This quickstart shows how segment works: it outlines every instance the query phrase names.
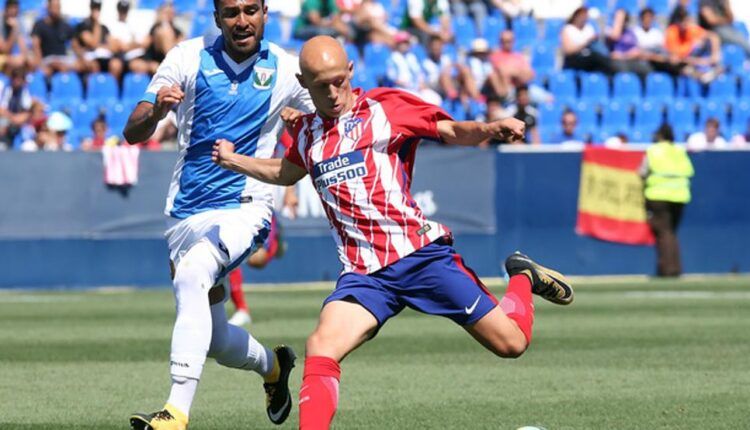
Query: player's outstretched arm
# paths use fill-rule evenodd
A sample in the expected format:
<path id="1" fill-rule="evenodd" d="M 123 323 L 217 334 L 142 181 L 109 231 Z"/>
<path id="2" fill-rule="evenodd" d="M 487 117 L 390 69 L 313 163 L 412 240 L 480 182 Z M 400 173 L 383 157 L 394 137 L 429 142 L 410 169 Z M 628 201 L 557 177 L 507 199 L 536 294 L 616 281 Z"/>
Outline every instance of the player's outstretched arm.
<path id="1" fill-rule="evenodd" d="M 141 143 L 147 141 L 154 133 L 159 122 L 168 114 L 170 110 L 184 99 L 185 95 L 178 85 L 163 87 L 159 90 L 154 104 L 144 101 L 138 104 L 130 116 L 123 132 L 125 139 L 131 144 Z"/>
<path id="2" fill-rule="evenodd" d="M 443 142 L 450 144 L 470 146 L 475 146 L 489 139 L 494 139 L 503 140 L 511 142 L 523 140 L 525 135 L 525 123 L 514 118 L 507 118 L 488 123 L 472 121 L 458 121 L 443 120 L 438 122 L 437 126 L 438 132 Z"/>
<path id="3" fill-rule="evenodd" d="M 237 154 L 234 150 L 234 144 L 224 139 L 218 139 L 214 145 L 212 155 L 213 162 L 226 169 L 243 174 L 264 182 L 276 185 L 288 186 L 294 184 L 306 176 L 307 172 L 303 169 L 285 159 L 262 159 L 250 157 L 241 154 Z"/>

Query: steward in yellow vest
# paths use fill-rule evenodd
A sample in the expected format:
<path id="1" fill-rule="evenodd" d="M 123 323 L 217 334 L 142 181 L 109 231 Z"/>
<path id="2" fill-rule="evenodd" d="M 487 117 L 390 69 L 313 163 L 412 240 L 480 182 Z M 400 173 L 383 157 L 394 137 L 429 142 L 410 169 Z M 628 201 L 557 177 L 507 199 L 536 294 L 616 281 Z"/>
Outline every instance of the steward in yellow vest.
<path id="1" fill-rule="evenodd" d="M 648 148 L 641 170 L 641 174 L 645 181 L 644 190 L 648 221 L 656 239 L 657 263 L 657 276 L 679 276 L 682 272 L 680 257 L 679 244 L 676 232 L 682 217 L 683 207 L 691 201 L 690 181 L 694 174 L 694 168 L 684 147 L 673 144 L 673 132 L 669 125 L 663 124 L 655 135 L 656 143 Z"/>

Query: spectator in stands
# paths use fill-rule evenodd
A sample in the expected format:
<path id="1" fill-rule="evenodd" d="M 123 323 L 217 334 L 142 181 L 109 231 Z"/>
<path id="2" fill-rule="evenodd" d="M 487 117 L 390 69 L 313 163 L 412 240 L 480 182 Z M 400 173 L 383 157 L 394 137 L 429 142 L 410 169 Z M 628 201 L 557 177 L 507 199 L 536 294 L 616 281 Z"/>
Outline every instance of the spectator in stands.
<path id="1" fill-rule="evenodd" d="M 10 85 L 4 87 L 0 93 L 0 146 L 4 146 L 8 148 L 12 147 L 15 140 L 24 125 L 28 123 L 31 117 L 32 99 L 27 87 L 26 76 L 26 70 L 22 67 L 18 67 L 11 70 L 10 75 Z"/>
<path id="2" fill-rule="evenodd" d="M 83 73 L 95 73 L 104 71 L 108 71 L 119 80 L 123 70 L 123 64 L 121 60 L 117 58 L 112 58 L 112 53 L 109 49 L 109 29 L 100 20 L 102 0 L 90 0 L 90 16 L 77 25 L 75 29 L 75 36 L 72 43 L 73 49 L 76 54 L 79 65 L 79 71 Z"/>
<path id="3" fill-rule="evenodd" d="M 123 64 L 125 70 L 130 70 L 134 72 L 144 73 L 148 72 L 145 61 L 139 60 L 135 61 L 136 70 L 133 69 L 134 65 L 131 62 L 144 55 L 145 51 L 143 42 L 138 40 L 139 39 L 135 31 L 135 23 L 129 20 L 130 0 L 119 0 L 116 5 L 117 11 L 117 20 L 109 24 L 110 34 L 110 49 L 114 57 L 120 60 Z"/>
<path id="4" fill-rule="evenodd" d="M 425 77 L 426 85 L 431 89 L 439 94 L 443 98 L 454 100 L 459 98 L 460 94 L 453 77 L 454 64 L 450 57 L 444 51 L 444 43 L 441 37 L 431 36 L 427 48 L 427 55 L 422 62 L 422 67 Z"/>
<path id="5" fill-rule="evenodd" d="M 61 112 L 53 112 L 46 120 L 38 124 L 33 140 L 26 140 L 21 146 L 21 151 L 69 151 L 72 149 L 67 140 L 67 134 L 73 125 L 71 119 Z"/>
<path id="6" fill-rule="evenodd" d="M 411 50 L 411 34 L 401 31 L 396 34 L 394 38 L 395 42 L 395 48 L 389 58 L 387 66 L 387 77 L 393 86 L 410 91 L 418 95 L 428 102 L 438 105 L 442 105 L 442 97 L 435 91 L 428 87 L 425 75 L 416 56 Z"/>
<path id="7" fill-rule="evenodd" d="M 387 18 L 387 12 L 382 4 L 373 0 L 338 0 L 337 3 L 341 13 L 342 20 L 353 29 L 355 42 L 358 46 L 363 47 L 367 42 L 392 45 L 394 36 L 396 29 L 388 25 Z"/>
<path id="8" fill-rule="evenodd" d="M 93 134 L 91 138 L 84 139 L 81 145 L 81 149 L 85 151 L 100 151 L 105 146 L 117 146 L 121 140 L 116 136 L 108 134 L 109 130 L 104 116 L 100 115 L 93 121 L 91 126 Z"/>
<path id="9" fill-rule="evenodd" d="M 492 53 L 490 57 L 490 61 L 496 70 L 500 71 L 507 87 L 515 87 L 521 85 L 526 85 L 534 79 L 535 74 L 527 57 L 520 52 L 515 51 L 514 47 L 515 41 L 515 36 L 513 30 L 506 30 L 501 33 L 499 38 L 500 42 L 499 48 Z"/>
<path id="10" fill-rule="evenodd" d="M 474 21 L 474 25 L 478 34 L 484 34 L 484 27 L 488 12 L 487 6 L 484 0 L 451 0 L 451 5 L 454 16 L 467 17 L 471 15 Z"/>
<path id="11" fill-rule="evenodd" d="M 6 67 L 10 69 L 20 67 L 27 66 L 29 58 L 27 34 L 22 25 L 20 18 L 20 8 L 18 0 L 6 0 L 2 22 L 2 28 L 0 44 L 0 68 L 5 69 Z"/>
<path id="12" fill-rule="evenodd" d="M 481 94 L 487 98 L 492 97 L 496 97 L 504 100 L 509 96 L 510 88 L 507 83 L 509 80 L 502 76 L 502 71 L 494 67 L 489 59 L 490 53 L 489 43 L 484 39 L 479 38 L 472 41 L 471 46 L 467 60 L 467 65 L 475 83 Z"/>
<path id="13" fill-rule="evenodd" d="M 64 18 L 61 13 L 61 0 L 48 0 L 47 7 L 47 14 L 36 22 L 32 31 L 32 39 L 34 60 L 33 64 L 41 68 L 47 78 L 57 72 L 65 72 L 76 69 L 76 61 L 75 56 L 68 54 L 67 43 L 74 37 L 74 29 Z"/>
<path id="14" fill-rule="evenodd" d="M 529 93 L 529 89 L 527 85 L 520 85 L 516 90 L 516 103 L 505 109 L 506 116 L 515 118 L 526 123 L 526 136 L 525 140 L 527 143 L 538 144 L 541 142 L 539 131 L 537 126 L 539 117 L 538 112 L 535 107 L 531 105 L 531 101 Z"/>
<path id="15" fill-rule="evenodd" d="M 448 0 L 408 0 L 405 15 L 402 21 L 401 28 L 417 36 L 423 45 L 427 44 L 430 36 L 437 36 L 442 38 L 445 42 L 449 42 L 453 40 L 453 34 L 450 19 L 451 18 Z M 434 28 L 429 24 L 435 19 L 439 19 L 440 23 L 439 28 Z"/>
<path id="16" fill-rule="evenodd" d="M 561 132 L 555 136 L 552 137 L 548 143 L 557 144 L 582 144 L 587 141 L 586 137 L 579 133 L 577 129 L 578 123 L 577 115 L 571 110 L 567 109 L 562 113 L 561 120 Z"/>
<path id="17" fill-rule="evenodd" d="M 708 149 L 719 149 L 728 147 L 727 141 L 722 136 L 720 132 L 720 124 L 718 119 L 711 117 L 706 120 L 704 131 L 700 132 L 696 132 L 690 135 L 687 140 L 687 145 L 688 149 L 698 151 Z"/>
<path id="18" fill-rule="evenodd" d="M 738 45 L 744 49 L 746 56 L 750 56 L 750 43 L 745 35 L 739 30 L 733 26 L 734 16 L 730 2 L 727 0 L 699 0 L 699 22 L 700 26 L 717 34 L 723 44 L 733 44 Z"/>
<path id="19" fill-rule="evenodd" d="M 720 41 L 717 35 L 698 26 L 685 8 L 678 8 L 674 14 L 675 23 L 670 25 L 666 30 L 665 44 L 666 50 L 672 58 L 672 63 L 680 62 L 683 66 L 682 73 L 692 76 L 707 84 L 723 71 L 720 62 L 721 58 Z"/>
<path id="20" fill-rule="evenodd" d="M 137 60 L 131 61 L 130 66 L 132 71 L 137 72 L 143 72 L 151 74 L 155 73 L 159 65 L 166 57 L 166 53 L 184 39 L 184 33 L 174 24 L 175 10 L 172 1 L 166 0 L 159 8 L 157 12 L 157 21 L 151 29 L 145 44 L 146 47 L 145 54 Z"/>
<path id="21" fill-rule="evenodd" d="M 621 10 L 623 15 L 624 23 L 618 37 L 611 40 L 612 46 L 610 56 L 614 63 L 613 66 L 617 71 L 635 72 L 643 79 L 654 70 L 650 63 L 652 56 L 649 52 L 641 49 L 638 45 L 637 37 L 634 30 L 629 27 L 630 15 L 625 11 Z"/>
<path id="22" fill-rule="evenodd" d="M 294 38 L 302 40 L 306 40 L 319 35 L 326 35 L 335 37 L 340 36 L 353 41 L 355 35 L 353 29 L 342 20 L 339 8 L 335 0 L 303 0 L 301 8 L 301 12 L 296 21 L 293 33 Z"/>
<path id="23" fill-rule="evenodd" d="M 738 148 L 742 148 L 747 147 L 750 143 L 750 118 L 748 118 L 744 132 L 737 133 L 732 137 L 731 142 L 732 147 Z"/>
<path id="24" fill-rule="evenodd" d="M 563 68 L 568 69 L 603 72 L 611 75 L 616 71 L 609 56 L 609 52 L 594 28 L 588 21 L 588 8 L 580 7 L 574 11 L 561 32 L 561 40 L 564 57 Z"/>
<path id="25" fill-rule="evenodd" d="M 639 15 L 639 25 L 634 28 L 633 31 L 636 37 L 637 45 L 641 50 L 657 54 L 662 54 L 665 52 L 664 47 L 664 34 L 659 28 L 654 25 L 655 14 L 652 8 L 644 8 Z"/>

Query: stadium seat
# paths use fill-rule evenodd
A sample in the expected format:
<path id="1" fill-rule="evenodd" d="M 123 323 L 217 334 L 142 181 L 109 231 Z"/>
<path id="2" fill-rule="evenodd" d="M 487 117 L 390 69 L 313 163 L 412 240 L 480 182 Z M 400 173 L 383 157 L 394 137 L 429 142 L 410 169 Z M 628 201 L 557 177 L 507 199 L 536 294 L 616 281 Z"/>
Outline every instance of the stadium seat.
<path id="1" fill-rule="evenodd" d="M 360 58 L 359 50 L 355 44 L 351 43 L 346 43 L 344 46 L 346 54 L 350 61 L 352 61 L 355 63 L 355 67 L 359 62 Z"/>
<path id="2" fill-rule="evenodd" d="M 162 0 L 138 0 L 137 6 L 141 9 L 145 9 L 154 10 L 158 8 L 163 2 Z"/>
<path id="3" fill-rule="evenodd" d="M 663 113 L 662 115 L 663 105 L 657 102 L 643 101 L 634 110 L 634 129 L 647 132 L 648 134 L 652 133 L 660 126 L 663 121 Z"/>
<path id="4" fill-rule="evenodd" d="M 654 10 L 657 15 L 664 16 L 668 16 L 671 12 L 670 7 L 669 0 L 647 0 L 645 5 Z"/>
<path id="5" fill-rule="evenodd" d="M 74 103 L 83 99 L 83 86 L 80 79 L 76 73 L 68 72 L 64 73 L 58 73 L 52 76 L 51 82 L 50 101 L 63 100 L 69 103 Z"/>
<path id="6" fill-rule="evenodd" d="M 609 12 L 610 8 L 609 4 L 609 0 L 586 0 L 584 4 L 589 8 L 593 8 L 598 9 L 601 13 L 605 13 Z"/>
<path id="7" fill-rule="evenodd" d="M 750 120 L 750 101 L 742 100 L 732 105 L 732 110 L 731 121 L 730 125 L 732 130 L 736 132 L 738 130 L 744 133 L 747 128 L 748 120 Z"/>
<path id="8" fill-rule="evenodd" d="M 355 88 L 358 87 L 367 90 L 377 87 L 378 83 L 375 77 L 366 72 L 368 71 L 363 69 L 355 72 L 353 81 L 353 85 Z"/>
<path id="9" fill-rule="evenodd" d="M 506 29 L 506 20 L 492 16 L 488 16 L 484 22 L 483 31 L 482 37 L 488 41 L 490 45 L 493 49 L 497 48 L 499 45 L 500 34 Z"/>
<path id="10" fill-rule="evenodd" d="M 384 44 L 371 43 L 366 45 L 363 51 L 363 58 L 365 66 L 368 70 L 369 73 L 374 73 L 377 78 L 385 74 L 387 63 L 391 53 L 390 48 Z"/>
<path id="11" fill-rule="evenodd" d="M 723 74 L 718 77 L 708 85 L 708 93 L 707 98 L 711 100 L 720 101 L 727 103 L 734 101 L 737 97 L 737 76 L 730 74 Z"/>
<path id="12" fill-rule="evenodd" d="M 627 11 L 631 16 L 637 16 L 640 10 L 640 2 L 632 0 L 615 0 L 611 11 L 615 11 L 619 9 L 623 9 Z M 610 14 L 611 17 L 614 14 Z"/>
<path id="13" fill-rule="evenodd" d="M 137 103 L 144 95 L 150 82 L 149 75 L 143 74 L 127 73 L 123 79 L 123 84 L 122 101 L 128 103 Z"/>
<path id="14" fill-rule="evenodd" d="M 524 17 L 517 18 L 512 21 L 512 27 L 519 47 L 525 43 L 533 43 L 533 41 L 537 39 L 537 25 L 535 19 Z"/>
<path id="15" fill-rule="evenodd" d="M 110 134 L 120 136 L 127 122 L 130 111 L 129 107 L 123 103 L 115 103 L 106 109 L 106 118 Z"/>
<path id="16" fill-rule="evenodd" d="M 644 98 L 648 100 L 662 102 L 662 103 L 671 101 L 674 97 L 674 84 L 671 76 L 665 73 L 660 73 L 652 73 L 647 76 L 645 84 Z"/>
<path id="17" fill-rule="evenodd" d="M 733 23 L 734 28 L 740 31 L 743 35 L 746 40 L 750 38 L 750 33 L 745 22 L 739 20 L 735 20 Z"/>
<path id="18" fill-rule="evenodd" d="M 93 73 L 88 76 L 87 81 L 87 96 L 86 98 L 89 103 L 97 103 L 100 105 L 108 104 L 115 100 L 119 99 L 119 91 L 117 83 L 113 76 L 108 73 Z"/>
<path id="19" fill-rule="evenodd" d="M 685 76 L 682 76 L 677 79 L 677 91 L 676 95 L 678 98 L 689 99 L 695 101 L 699 101 L 703 99 L 705 94 L 705 86 L 694 78 Z"/>
<path id="20" fill-rule="evenodd" d="M 565 21 L 560 19 L 546 19 L 544 27 L 544 40 L 549 44 L 554 44 L 556 47 L 558 43 L 559 45 L 561 31 L 565 24 Z"/>
<path id="21" fill-rule="evenodd" d="M 539 116 L 539 120 L 540 126 L 547 128 L 552 128 L 560 124 L 563 108 L 560 103 L 553 102 L 555 103 L 547 103 L 543 104 L 538 107 Z"/>
<path id="22" fill-rule="evenodd" d="M 285 39 L 284 32 L 282 26 L 282 19 L 279 15 L 278 17 L 269 17 L 269 18 L 265 25 L 264 36 L 267 40 L 273 41 L 278 44 L 283 45 L 288 42 L 289 33 Z M 213 24 L 213 15 L 205 15 L 211 18 Z"/>
<path id="23" fill-rule="evenodd" d="M 581 128 L 594 126 L 595 128 L 598 124 L 597 117 L 597 108 L 595 104 L 584 101 L 579 101 L 572 107 L 576 114 L 578 118 L 578 124 Z"/>
<path id="24" fill-rule="evenodd" d="M 555 69 L 556 55 L 556 51 L 545 44 L 538 44 L 533 48 L 531 63 L 533 70 L 538 73 L 545 74 Z"/>
<path id="25" fill-rule="evenodd" d="M 616 101 L 612 101 L 602 106 L 602 126 L 608 128 L 614 129 L 618 131 L 625 131 L 631 126 L 630 122 L 630 105 Z"/>
<path id="26" fill-rule="evenodd" d="M 550 76 L 549 83 L 549 89 L 558 101 L 563 104 L 568 104 L 577 100 L 577 92 L 575 80 L 575 75 L 572 73 L 557 73 Z"/>
<path id="27" fill-rule="evenodd" d="M 666 114 L 667 121 L 674 128 L 680 127 L 694 130 L 696 125 L 695 106 L 691 101 L 685 100 L 675 100 L 667 105 Z"/>
<path id="28" fill-rule="evenodd" d="M 745 52 L 738 45 L 724 45 L 722 48 L 722 58 L 723 64 L 727 67 L 729 71 L 735 74 L 740 74 L 744 69 L 746 59 Z"/>
<path id="29" fill-rule="evenodd" d="M 192 18 L 191 31 L 191 37 L 200 37 L 208 34 L 215 29 L 214 20 L 212 15 L 204 14 L 197 14 Z M 278 22 L 274 20 L 269 20 L 265 27 L 265 36 L 272 40 L 276 41 L 280 40 L 280 34 L 274 34 L 275 27 L 278 27 Z"/>
<path id="30" fill-rule="evenodd" d="M 637 103 L 641 100 L 642 94 L 641 82 L 638 76 L 633 73 L 618 73 L 613 80 L 613 88 L 612 99 L 624 103 Z"/>
<path id="31" fill-rule="evenodd" d="M 698 126 L 702 128 L 708 118 L 713 118 L 717 119 L 722 127 L 729 126 L 727 107 L 726 103 L 712 100 L 699 104 L 699 115 Z"/>
<path id="32" fill-rule="evenodd" d="M 47 85 L 45 81 L 45 77 L 41 70 L 36 70 L 36 71 L 27 75 L 27 83 L 28 89 L 30 93 L 33 97 L 46 102 L 48 99 L 48 92 Z"/>
<path id="33" fill-rule="evenodd" d="M 85 137 L 92 134 L 92 123 L 98 116 L 100 112 L 99 107 L 96 105 L 85 102 L 81 102 L 71 109 L 70 116 L 78 135 Z"/>
<path id="34" fill-rule="evenodd" d="M 580 84 L 581 86 L 580 99 L 590 102 L 606 102 L 609 98 L 609 85 L 608 78 L 604 75 L 600 73 L 584 73 L 580 75 Z"/>
<path id="35" fill-rule="evenodd" d="M 455 16 L 452 20 L 453 31 L 455 36 L 455 40 L 457 45 L 466 47 L 470 46 L 472 41 L 477 37 L 477 35 L 473 20 L 471 18 L 464 16 Z"/>

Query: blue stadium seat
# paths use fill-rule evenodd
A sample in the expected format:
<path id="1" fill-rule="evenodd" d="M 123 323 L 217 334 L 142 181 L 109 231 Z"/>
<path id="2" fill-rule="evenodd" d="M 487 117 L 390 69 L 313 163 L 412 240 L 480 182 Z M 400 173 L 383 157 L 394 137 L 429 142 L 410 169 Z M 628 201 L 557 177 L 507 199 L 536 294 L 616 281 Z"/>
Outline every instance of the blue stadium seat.
<path id="1" fill-rule="evenodd" d="M 560 125 L 563 108 L 560 103 L 555 102 L 553 103 L 547 103 L 543 104 L 538 107 L 539 116 L 539 120 L 540 126 L 550 129 Z"/>
<path id="2" fill-rule="evenodd" d="M 151 9 L 149 10 L 157 9 L 163 2 L 163 0 L 139 0 L 137 4 L 139 9 Z"/>
<path id="3" fill-rule="evenodd" d="M 598 125 L 597 116 L 597 109 L 595 104 L 584 101 L 580 101 L 574 104 L 573 108 L 578 118 L 578 123 L 581 128 L 589 127 Z"/>
<path id="4" fill-rule="evenodd" d="M 674 84 L 671 76 L 665 73 L 652 73 L 647 76 L 645 84 L 644 98 L 651 101 L 668 102 L 674 98 Z"/>
<path id="5" fill-rule="evenodd" d="M 682 76 L 677 79 L 677 91 L 676 96 L 680 98 L 689 99 L 695 101 L 699 101 L 703 99 L 707 88 L 699 81 L 691 77 Z"/>
<path id="6" fill-rule="evenodd" d="M 204 14 L 195 14 L 192 20 L 191 29 L 191 37 L 200 37 L 208 34 L 215 29 L 217 30 L 214 23 L 214 19 L 212 15 Z M 280 34 L 274 34 L 274 28 L 280 26 L 276 20 L 269 20 L 265 27 L 265 36 L 269 38 L 269 40 L 278 41 L 280 38 Z"/>
<path id="7" fill-rule="evenodd" d="M 355 87 L 363 88 L 364 90 L 368 90 L 377 87 L 378 83 L 375 77 L 365 70 L 355 71 L 353 82 L 353 86 Z"/>
<path id="8" fill-rule="evenodd" d="M 71 120 L 73 121 L 74 127 L 80 136 L 86 137 L 93 133 L 91 127 L 93 122 L 99 115 L 99 108 L 97 105 L 85 102 L 81 102 L 74 107 L 70 113 Z"/>
<path id="9" fill-rule="evenodd" d="M 129 107 L 123 103 L 116 103 L 107 107 L 106 114 L 106 118 L 110 133 L 113 135 L 121 135 L 129 117 L 130 111 Z"/>
<path id="10" fill-rule="evenodd" d="M 38 70 L 34 72 L 27 75 L 27 83 L 28 89 L 30 93 L 33 97 L 46 102 L 48 99 L 48 92 L 47 85 L 45 81 L 45 77 L 41 70 Z"/>
<path id="11" fill-rule="evenodd" d="M 477 37 L 477 35 L 473 20 L 465 16 L 456 16 L 452 18 L 453 33 L 454 32 L 456 44 L 460 46 L 470 46 L 472 41 Z"/>
<path id="12" fill-rule="evenodd" d="M 637 16 L 640 10 L 640 2 L 632 0 L 614 0 L 614 4 L 611 10 L 614 11 L 619 9 L 623 9 L 627 11 L 631 16 Z"/>
<path id="13" fill-rule="evenodd" d="M 387 45 L 383 44 L 370 43 L 370 44 L 365 45 L 363 52 L 363 58 L 365 66 L 368 70 L 369 73 L 373 73 L 378 77 L 385 74 L 387 63 L 391 53 L 390 49 Z"/>
<path id="14" fill-rule="evenodd" d="M 649 134 L 653 133 L 661 124 L 663 120 L 663 105 L 659 103 L 648 101 L 642 101 L 634 110 L 634 129 L 636 129 Z"/>
<path id="15" fill-rule="evenodd" d="M 83 86 L 80 79 L 76 73 L 68 72 L 54 74 L 51 81 L 50 101 L 60 100 L 64 100 L 68 103 L 74 103 L 79 100 L 83 99 Z"/>
<path id="16" fill-rule="evenodd" d="M 87 81 L 87 101 L 90 103 L 98 103 L 99 105 L 103 105 L 111 103 L 119 99 L 119 90 L 117 82 L 111 74 L 107 73 L 93 73 L 88 76 Z"/>
<path id="17" fill-rule="evenodd" d="M 722 45 L 722 59 L 724 66 L 728 68 L 732 73 L 739 74 L 743 71 L 746 59 L 745 52 L 738 45 Z"/>
<path id="18" fill-rule="evenodd" d="M 130 103 L 137 103 L 143 97 L 150 82 L 150 77 L 145 74 L 127 73 L 123 78 L 123 82 L 122 101 Z"/>
<path id="19" fill-rule="evenodd" d="M 612 101 L 602 106 L 602 126 L 608 128 L 614 129 L 618 131 L 625 131 L 631 126 L 630 121 L 630 105 L 621 103 L 617 101 Z"/>
<path id="20" fill-rule="evenodd" d="M 732 105 L 731 128 L 735 131 L 740 130 L 738 131 L 744 132 L 747 128 L 748 120 L 750 120 L 750 101 L 746 100 L 742 100 Z"/>
<path id="21" fill-rule="evenodd" d="M 604 75 L 600 73 L 582 73 L 580 76 L 580 84 L 581 86 L 580 99 L 591 102 L 606 102 L 609 98 L 609 85 L 608 78 Z"/>
<path id="22" fill-rule="evenodd" d="M 280 16 L 269 17 L 269 18 L 265 25 L 264 34 L 264 38 L 278 44 L 283 45 L 289 41 L 284 38 L 284 32 L 282 26 L 282 20 Z M 212 24 L 213 22 L 213 15 L 207 15 L 206 16 L 211 19 Z"/>
<path id="23" fill-rule="evenodd" d="M 711 100 L 700 104 L 699 109 L 699 115 L 698 126 L 702 128 L 708 118 L 714 118 L 718 120 L 721 127 L 725 127 L 729 125 L 727 107 L 726 103 Z"/>
<path id="24" fill-rule="evenodd" d="M 740 33 L 744 35 L 744 37 L 746 40 L 750 37 L 750 33 L 745 22 L 739 20 L 735 20 L 733 23 L 734 28 L 740 31 Z"/>
<path id="25" fill-rule="evenodd" d="M 750 99 L 750 75 L 746 74 L 741 74 L 739 80 L 740 88 L 740 92 L 739 97 L 742 99 Z"/>
<path id="26" fill-rule="evenodd" d="M 492 16 L 488 16 L 484 23 L 482 37 L 487 40 L 492 48 L 497 48 L 499 45 L 499 41 L 500 35 L 506 28 L 506 20 Z"/>
<path id="27" fill-rule="evenodd" d="M 547 43 L 556 45 L 559 44 L 560 38 L 560 33 L 565 24 L 565 20 L 559 19 L 548 19 L 545 21 L 544 34 L 544 38 Z"/>
<path id="28" fill-rule="evenodd" d="M 556 54 L 556 50 L 544 44 L 539 44 L 534 47 L 532 54 L 532 59 L 531 64 L 533 69 L 538 73 L 545 74 L 555 69 Z"/>
<path id="29" fill-rule="evenodd" d="M 536 22 L 533 18 L 521 17 L 522 18 L 517 18 L 512 21 L 512 28 L 519 45 L 523 45 L 524 42 L 528 43 L 537 39 L 537 26 Z"/>
<path id="30" fill-rule="evenodd" d="M 631 73 L 618 73 L 613 80 L 613 89 L 612 98 L 615 100 L 626 103 L 637 103 L 641 100 L 642 94 L 641 81 L 635 73 Z"/>
<path id="31" fill-rule="evenodd" d="M 696 125 L 695 106 L 691 101 L 685 100 L 675 100 L 667 105 L 666 114 L 667 122 L 674 128 L 680 127 L 694 130 Z"/>
<path id="32" fill-rule="evenodd" d="M 708 98 L 711 100 L 721 101 L 724 103 L 732 102 L 737 98 L 738 92 L 737 76 L 730 74 L 723 74 L 718 77 L 708 85 Z"/>
<path id="33" fill-rule="evenodd" d="M 646 5 L 652 9 L 653 9 L 656 14 L 662 16 L 668 16 L 671 12 L 670 7 L 669 0 L 647 0 Z"/>
<path id="34" fill-rule="evenodd" d="M 583 3 L 589 8 L 595 8 L 599 10 L 599 11 L 603 13 L 607 13 L 610 9 L 610 4 L 609 0 L 587 0 Z"/>
<path id="35" fill-rule="evenodd" d="M 359 51 L 356 45 L 352 43 L 346 43 L 344 46 L 346 52 L 349 59 L 349 60 L 354 62 L 356 66 L 360 60 L 360 56 Z"/>
<path id="36" fill-rule="evenodd" d="M 558 73 L 551 76 L 549 80 L 549 89 L 555 97 L 558 102 L 564 104 L 568 104 L 574 102 L 577 98 L 577 92 L 574 74 L 570 73 Z"/>

